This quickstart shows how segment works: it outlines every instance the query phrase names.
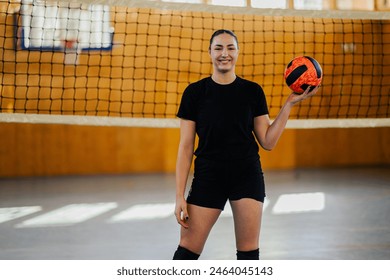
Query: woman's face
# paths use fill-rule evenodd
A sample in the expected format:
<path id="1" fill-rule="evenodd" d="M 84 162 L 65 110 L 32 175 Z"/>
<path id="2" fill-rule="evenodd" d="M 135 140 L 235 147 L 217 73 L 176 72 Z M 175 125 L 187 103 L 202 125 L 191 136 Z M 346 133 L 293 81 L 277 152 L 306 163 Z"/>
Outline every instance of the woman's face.
<path id="1" fill-rule="evenodd" d="M 209 52 L 215 71 L 222 73 L 226 73 L 232 71 L 234 71 L 236 62 L 237 60 L 239 51 L 237 43 L 234 37 L 226 33 L 222 33 L 214 38 L 209 50 Z"/>

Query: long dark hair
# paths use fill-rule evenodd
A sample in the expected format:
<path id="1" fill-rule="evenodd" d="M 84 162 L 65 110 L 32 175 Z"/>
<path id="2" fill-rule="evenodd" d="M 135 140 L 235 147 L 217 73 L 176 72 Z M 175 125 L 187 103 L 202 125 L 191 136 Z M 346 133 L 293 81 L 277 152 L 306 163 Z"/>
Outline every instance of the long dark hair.
<path id="1" fill-rule="evenodd" d="M 210 39 L 210 42 L 209 49 L 211 49 L 211 46 L 215 37 L 221 34 L 225 34 L 224 33 L 231 35 L 235 40 L 237 44 L 237 48 L 238 46 L 238 41 L 237 37 L 233 31 L 225 29 L 218 29 L 220 30 L 216 30 L 212 35 Z"/>

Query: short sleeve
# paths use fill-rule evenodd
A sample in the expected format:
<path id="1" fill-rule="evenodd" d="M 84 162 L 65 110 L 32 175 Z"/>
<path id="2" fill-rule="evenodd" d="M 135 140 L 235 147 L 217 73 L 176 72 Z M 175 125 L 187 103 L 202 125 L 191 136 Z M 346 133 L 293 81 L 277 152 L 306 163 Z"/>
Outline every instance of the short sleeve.
<path id="1" fill-rule="evenodd" d="M 195 94 L 194 90 L 192 88 L 194 87 L 190 84 L 185 90 L 182 97 L 180 105 L 178 110 L 177 117 L 184 119 L 195 121 L 196 121 L 196 102 L 194 94 Z"/>
<path id="2" fill-rule="evenodd" d="M 269 112 L 265 95 L 263 90 L 259 84 L 257 89 L 255 99 L 253 111 L 253 117 L 269 114 Z"/>

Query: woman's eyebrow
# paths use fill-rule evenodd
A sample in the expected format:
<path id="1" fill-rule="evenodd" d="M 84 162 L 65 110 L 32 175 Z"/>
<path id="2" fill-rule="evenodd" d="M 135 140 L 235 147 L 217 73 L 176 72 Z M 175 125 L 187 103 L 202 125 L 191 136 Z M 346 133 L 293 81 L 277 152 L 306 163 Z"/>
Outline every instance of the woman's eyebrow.
<path id="1" fill-rule="evenodd" d="M 222 47 L 225 45 L 219 44 L 215 44 L 214 47 Z M 235 48 L 235 44 L 228 44 L 227 47 L 229 47 L 234 46 Z"/>

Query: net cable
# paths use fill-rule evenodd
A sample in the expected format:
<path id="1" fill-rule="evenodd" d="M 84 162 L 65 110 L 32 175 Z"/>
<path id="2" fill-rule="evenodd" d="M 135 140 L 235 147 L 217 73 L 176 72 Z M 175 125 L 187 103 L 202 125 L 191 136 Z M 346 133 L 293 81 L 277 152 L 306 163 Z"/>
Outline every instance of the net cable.
<path id="1" fill-rule="evenodd" d="M 0 122 L 151 127 L 179 127 L 179 122 L 175 116 L 184 90 L 187 85 L 211 74 L 212 67 L 208 53 L 209 38 L 214 30 L 224 28 L 233 30 L 239 36 L 240 54 L 235 71 L 239 76 L 259 83 L 263 88 L 267 98 L 271 119 L 275 118 L 290 91 L 287 87 L 283 78 L 284 69 L 292 58 L 302 55 L 312 56 L 321 64 L 324 74 L 322 86 L 317 95 L 296 105 L 291 113 L 287 128 L 370 127 L 390 126 L 390 12 L 284 10 L 174 3 L 155 1 L 91 0 L 73 1 L 2 0 L 0 7 Z M 67 57 L 67 42 L 76 42 L 77 53 Z"/>

